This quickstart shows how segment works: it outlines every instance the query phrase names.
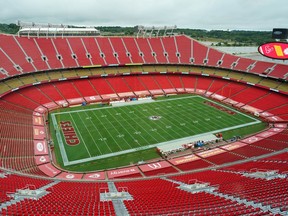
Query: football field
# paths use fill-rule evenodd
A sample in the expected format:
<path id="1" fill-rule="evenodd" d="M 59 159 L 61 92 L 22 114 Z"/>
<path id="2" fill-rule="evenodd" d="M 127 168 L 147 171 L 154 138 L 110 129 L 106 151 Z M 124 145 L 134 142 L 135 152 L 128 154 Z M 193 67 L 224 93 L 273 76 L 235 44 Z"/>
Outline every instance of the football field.
<path id="1" fill-rule="evenodd" d="M 239 112 L 221 104 L 199 96 L 187 96 L 183 97 L 168 97 L 154 100 L 149 103 L 137 104 L 127 103 L 123 106 L 110 106 L 89 108 L 89 105 L 83 109 L 62 110 L 51 114 L 53 129 L 56 135 L 54 142 L 59 148 L 64 166 L 72 165 L 129 153 L 146 149 L 152 148 L 158 145 L 185 138 L 188 140 L 192 137 L 199 134 L 214 133 L 226 131 L 251 125 L 258 124 L 260 121 L 252 117 Z"/>

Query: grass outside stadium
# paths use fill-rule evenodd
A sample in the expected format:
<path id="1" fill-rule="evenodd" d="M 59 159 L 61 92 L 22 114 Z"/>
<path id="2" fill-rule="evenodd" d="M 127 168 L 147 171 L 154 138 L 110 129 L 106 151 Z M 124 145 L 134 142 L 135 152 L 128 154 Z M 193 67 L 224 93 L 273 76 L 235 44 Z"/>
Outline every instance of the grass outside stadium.
<path id="1" fill-rule="evenodd" d="M 248 115 L 235 110 L 230 107 L 197 95 L 186 94 L 163 97 L 159 97 L 149 103 L 137 104 L 133 104 L 125 103 L 124 106 L 114 106 L 103 104 L 99 104 L 61 109 L 49 113 L 50 131 L 54 145 L 54 151 L 57 163 L 62 168 L 69 171 L 83 172 L 108 169 L 135 164 L 141 161 L 145 161 L 160 157 L 155 146 L 168 142 L 185 138 L 189 139 L 196 135 L 221 132 L 224 139 L 229 139 L 234 136 L 243 136 L 263 130 L 267 125 L 253 116 Z M 76 133 L 67 138 L 66 131 L 73 131 Z M 222 107 L 225 109 L 218 109 Z"/>

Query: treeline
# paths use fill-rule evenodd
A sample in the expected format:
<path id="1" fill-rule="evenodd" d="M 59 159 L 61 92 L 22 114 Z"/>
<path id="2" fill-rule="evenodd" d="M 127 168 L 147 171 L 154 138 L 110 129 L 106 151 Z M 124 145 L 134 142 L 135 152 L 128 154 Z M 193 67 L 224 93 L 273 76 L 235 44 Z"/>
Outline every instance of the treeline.
<path id="1" fill-rule="evenodd" d="M 268 41 L 272 41 L 272 31 L 255 31 L 233 30 L 209 30 L 211 31 L 200 29 L 196 29 L 180 28 L 173 31 L 176 33 L 181 34 L 185 34 L 194 38 L 198 40 L 205 41 L 212 41 L 214 46 L 246 46 L 259 45 Z M 95 26 L 100 31 L 102 35 L 126 35 L 124 36 L 135 35 L 137 32 L 137 26 L 132 27 L 110 26 Z M 0 24 L 0 32 L 4 33 L 13 34 L 18 33 L 19 27 L 15 24 Z"/>
<path id="2" fill-rule="evenodd" d="M 213 30 L 207 31 L 209 30 L 195 29 L 186 29 L 180 28 L 172 31 L 179 34 L 184 34 L 189 36 L 198 40 L 207 41 L 212 41 L 214 45 L 219 46 L 252 46 L 259 45 L 272 40 L 272 31 L 255 31 L 233 30 Z M 137 26 L 133 27 L 125 27 L 115 26 L 111 27 L 103 26 L 98 26 L 97 29 L 104 35 L 135 35 L 137 32 Z"/>
<path id="3" fill-rule="evenodd" d="M 272 30 L 270 31 L 255 31 L 233 30 L 212 30 L 210 31 L 204 30 L 182 29 L 178 29 L 178 31 L 182 31 L 183 33 L 192 37 L 198 40 L 208 40 L 215 41 L 216 46 L 217 45 L 234 46 L 240 46 L 259 45 L 268 41 L 272 41 Z"/>
<path id="4" fill-rule="evenodd" d="M 0 22 L 0 32 L 3 33 L 12 34 L 16 34 L 19 30 L 19 26 L 18 26 L 15 24 L 10 23 L 12 24 L 1 24 Z"/>

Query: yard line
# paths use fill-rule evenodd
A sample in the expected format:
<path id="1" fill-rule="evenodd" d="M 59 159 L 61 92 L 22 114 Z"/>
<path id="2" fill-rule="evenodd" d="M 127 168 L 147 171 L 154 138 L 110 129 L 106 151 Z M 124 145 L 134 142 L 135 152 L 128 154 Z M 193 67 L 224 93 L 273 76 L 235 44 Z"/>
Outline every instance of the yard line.
<path id="1" fill-rule="evenodd" d="M 161 127 L 160 129 L 170 137 L 173 139 L 175 138 L 172 136 L 171 135 L 166 129 L 164 129 Z M 150 117 L 147 115 L 147 116 L 142 112 L 140 112 L 137 110 L 139 112 L 139 116 L 141 116 L 146 118 Z M 158 129 L 156 133 L 163 138 L 165 139 L 163 140 L 167 140 L 167 138 L 161 135 L 162 134 L 158 132 Z M 153 110 L 149 108 L 150 114 L 151 115 L 152 115 L 156 112 L 152 111 L 154 112 L 150 111 Z M 152 129 L 153 129 L 151 125 L 150 125 L 144 121 L 145 124 L 147 125 Z M 164 124 L 163 121 L 162 123 L 160 119 L 160 122 L 159 120 L 160 124 Z M 160 101 L 163 102 L 165 103 L 165 101 Z M 146 132 L 148 131 L 144 129 Z M 144 108 L 147 109 L 147 108 L 148 107 Z M 166 125 L 163 126 L 166 127 Z"/>
<path id="2" fill-rule="evenodd" d="M 233 123 L 233 125 L 238 124 L 238 126 L 241 122 L 244 123 L 248 122 L 243 119 L 240 119 L 235 116 L 231 115 L 228 121 L 227 117 L 223 114 L 220 114 L 226 117 L 221 119 L 222 120 L 212 119 L 214 120 L 209 122 L 211 123 L 207 125 L 214 124 L 217 128 L 217 125 L 221 124 L 221 122 L 224 122 L 230 124 L 231 121 Z M 231 108 L 227 107 L 223 105 L 221 106 L 224 107 L 233 111 L 243 116 L 247 117 L 249 116 L 244 115 L 240 112 L 238 112 L 235 110 Z M 206 115 L 211 115 L 211 110 L 212 109 L 208 110 L 209 108 L 207 105 L 207 111 L 202 109 L 202 112 L 204 112 L 204 116 L 206 112 L 208 114 Z M 215 109 L 215 111 L 212 111 L 214 115 L 212 116 L 215 116 L 217 112 L 217 115 L 219 115 L 219 111 L 218 113 Z M 210 101 L 216 104 L 219 104 L 215 102 L 205 98 L 202 99 Z M 182 109 L 189 111 L 186 106 Z M 258 120 L 250 117 L 250 119 L 256 120 L 256 121 Z M 204 124 L 206 124 L 204 120 L 203 123 Z M 203 108 L 205 109 L 205 105 Z M 198 114 L 197 116 L 199 116 Z"/>
<path id="3" fill-rule="evenodd" d="M 108 131 L 103 123 L 103 128 L 109 133 L 110 137 L 114 140 L 115 144 L 119 147 L 119 149 L 123 150 L 118 144 L 117 142 L 111 134 L 109 130 Z M 93 111 L 92 114 L 96 117 L 99 122 L 101 122 L 101 121 L 98 117 Z M 110 149 L 109 145 L 107 144 L 106 144 L 109 149 Z"/>
<path id="4" fill-rule="evenodd" d="M 174 112 L 167 111 L 170 109 L 165 109 L 165 113 L 162 109 L 161 112 L 160 110 L 161 114 L 163 113 L 167 115 L 168 112 L 171 116 L 173 115 L 177 117 L 172 120 L 174 120 L 178 122 L 179 123 L 183 123 L 178 121 L 178 119 L 177 121 L 178 117 Z M 186 134 L 190 135 L 192 135 L 187 132 L 187 131 L 192 129 L 187 126 L 183 126 L 188 130 L 183 130 Z M 180 126 L 175 125 L 175 123 L 170 120 L 166 119 L 170 122 L 171 122 L 172 125 L 179 127 Z M 178 133 L 180 136 L 184 136 L 182 135 Z"/>
<path id="5" fill-rule="evenodd" d="M 195 119 L 193 118 L 199 119 L 196 121 L 200 121 L 201 125 L 203 125 L 207 128 L 209 128 L 212 126 L 210 125 L 215 125 L 216 128 L 219 124 L 217 122 L 209 121 L 209 124 L 202 120 L 203 116 L 205 116 L 205 113 L 206 111 L 202 109 L 201 114 L 199 116 L 197 112 L 191 112 L 191 109 L 187 109 L 186 107 L 183 107 L 182 110 L 183 111 L 176 114 L 181 115 L 186 115 L 186 118 Z M 196 104 L 192 105 L 195 110 L 197 110 L 197 106 L 200 105 L 195 103 Z M 208 115 L 210 119 L 211 117 L 211 112 L 209 112 L 209 115 L 207 112 L 207 117 Z M 197 131 L 197 127 L 193 127 L 193 128 Z M 200 130 L 198 131 L 203 131 L 201 130 Z M 214 130 L 214 127 L 213 128 Z"/>
<path id="6" fill-rule="evenodd" d="M 150 135 L 151 133 L 149 132 L 139 124 L 138 124 L 141 128 L 145 130 L 152 138 L 156 140 L 156 142 L 160 142 L 156 139 L 155 138 L 155 137 Z M 139 112 L 138 114 L 145 117 L 146 118 L 148 118 L 148 116 L 146 116 L 142 113 L 144 112 Z M 164 137 L 157 131 L 156 133 L 160 136 L 165 140 L 168 140 Z M 162 129 L 162 131 L 166 132 L 166 134 L 168 134 L 171 138 L 171 134 L 170 134 L 165 130 Z M 147 125 L 152 129 L 153 129 L 151 125 L 147 124 L 144 120 L 143 122 Z M 136 121 L 132 118 L 134 122 Z M 125 108 L 124 106 L 123 108 Z M 173 137 L 172 138 L 173 140 Z"/>
<path id="7" fill-rule="evenodd" d="M 120 135 L 121 131 L 120 133 L 119 131 L 115 126 L 115 125 L 110 122 L 109 122 L 116 130 Z M 114 116 L 114 115 L 109 113 L 111 117 L 112 117 L 118 122 L 119 122 Z M 132 148 L 130 144 L 129 144 L 125 138 L 124 139 L 124 140 L 128 145 L 131 149 Z M 126 130 L 129 134 L 130 136 L 130 133 Z M 125 127 L 121 127 L 124 128 L 125 130 Z"/>
<path id="8" fill-rule="evenodd" d="M 91 122 L 93 126 L 97 131 L 102 140 L 107 144 L 105 145 L 109 148 L 110 152 L 113 152 L 109 146 L 106 140 L 102 139 L 104 138 L 99 130 L 97 126 L 95 126 L 95 125 L 91 119 L 89 119 Z M 87 113 L 87 112 L 85 112 L 86 116 L 90 117 L 89 116 Z M 97 147 L 98 149 L 98 145 L 96 145 L 96 141 L 95 144 Z M 101 152 L 102 155 L 102 153 L 99 147 L 99 151 Z M 95 114 L 91 111 L 93 115 Z M 89 110 L 88 111 L 89 113 Z"/>
<path id="9" fill-rule="evenodd" d="M 141 135 L 143 134 L 138 134 L 142 137 L 143 141 L 144 139 L 146 143 L 149 144 L 149 140 L 148 142 L 146 138 Z M 151 137 L 157 142 L 159 141 L 153 136 L 152 136 L 148 133 L 150 137 Z M 125 119 L 121 114 L 121 116 L 125 122 L 128 122 L 127 119 Z M 127 115 L 125 110 L 123 110 L 124 114 L 128 116 L 129 115 Z M 143 146 L 141 144 L 137 143 L 139 146 Z M 133 119 L 134 123 L 135 122 L 134 118 L 130 118 Z M 140 125 L 136 122 L 137 126 L 138 126 Z M 142 129 L 143 127 L 140 126 Z M 131 134 L 131 133 L 132 132 L 128 133 Z M 130 136 L 134 137 L 131 135 L 130 135 Z M 124 106 L 123 108 L 125 109 Z M 147 132 L 145 129 L 144 130 Z"/>
<path id="10" fill-rule="evenodd" d="M 78 132 L 79 136 L 81 137 L 81 141 L 83 142 L 88 154 L 89 154 L 90 158 L 91 156 L 91 155 L 89 151 L 83 138 L 80 132 L 79 131 L 79 130 L 76 123 L 75 122 L 72 115 L 69 113 L 70 116 L 75 127 Z"/>
<path id="11" fill-rule="evenodd" d="M 163 118 L 165 119 L 159 121 L 159 124 L 162 124 L 165 129 L 167 126 L 171 126 L 174 127 L 176 126 L 175 123 L 170 120 L 166 118 Z M 173 127 L 172 129 L 174 133 L 178 134 L 178 136 L 182 137 L 185 136 L 179 133 L 175 130 L 173 130 Z M 169 132 L 168 127 L 166 131 L 164 128 L 164 131 L 170 135 L 171 135 Z M 159 112 L 161 113 L 159 114 L 163 113 L 163 115 L 167 115 L 167 113 L 163 112 L 163 110 Z M 166 123 L 166 120 L 169 124 L 170 125 L 166 125 L 165 121 Z M 189 134 L 187 135 L 190 135 L 186 130 L 184 132 Z M 164 110 L 166 111 L 168 110 L 166 109 Z M 175 120 L 177 119 L 172 119 Z M 173 138 L 175 138 L 174 136 Z"/>
<path id="12" fill-rule="evenodd" d="M 160 141 L 156 139 L 154 135 L 153 137 L 151 134 L 151 132 L 147 131 L 142 125 L 137 122 L 136 122 L 134 118 L 131 118 L 136 124 L 138 126 L 144 130 L 145 132 L 146 130 L 147 135 L 148 135 L 157 142 L 158 142 Z M 160 136 L 165 140 L 166 140 L 166 138 L 162 136 L 162 135 L 157 132 L 156 133 Z M 147 125 L 152 129 L 153 129 L 151 125 L 147 124 L 144 120 L 143 122 Z M 129 116 L 126 114 L 126 113 L 125 111 L 125 115 Z M 148 142 L 145 138 L 143 138 L 147 141 L 145 142 Z M 125 107 L 120 107 L 123 108 Z M 139 112 L 138 109 L 137 111 Z M 143 118 L 138 118 L 141 119 Z M 142 115 L 143 117 L 143 114 Z"/>
<path id="13" fill-rule="evenodd" d="M 101 155 L 103 154 L 99 148 L 96 144 L 96 142 L 91 134 L 89 129 L 87 128 L 86 124 L 85 124 L 79 114 L 79 113 L 76 114 L 80 117 L 82 123 L 83 122 L 83 124 L 86 129 L 91 137 L 93 141 L 93 143 L 99 151 Z M 85 115 L 89 117 L 87 114 L 87 112 L 84 112 Z M 95 127 L 91 119 L 89 119 L 93 125 Z"/>
<path id="14" fill-rule="evenodd" d="M 150 142 L 141 134 L 139 134 L 145 142 L 149 144 Z M 150 135 L 152 133 L 148 132 L 149 136 L 151 137 L 158 142 L 158 141 L 155 137 Z M 127 122 L 128 122 L 127 119 L 126 119 L 122 116 L 121 116 L 124 121 Z M 136 121 L 136 125 L 139 127 L 139 123 L 137 122 Z M 131 132 L 129 132 L 130 136 L 134 138 L 135 137 L 131 135 Z M 124 110 L 122 111 L 126 114 L 124 115 L 128 115 L 125 113 L 128 113 Z M 138 141 L 137 144 L 137 145 L 142 146 L 141 143 L 140 145 Z M 142 118 L 139 117 L 139 119 L 143 120 L 142 119 Z M 135 129 L 133 126 L 132 128 L 135 130 Z M 126 127 L 125 130 L 127 131 Z M 146 132 L 148 131 L 146 130 L 145 130 Z M 133 120 L 135 119 L 134 117 Z M 134 111 L 133 112 L 134 114 Z"/>

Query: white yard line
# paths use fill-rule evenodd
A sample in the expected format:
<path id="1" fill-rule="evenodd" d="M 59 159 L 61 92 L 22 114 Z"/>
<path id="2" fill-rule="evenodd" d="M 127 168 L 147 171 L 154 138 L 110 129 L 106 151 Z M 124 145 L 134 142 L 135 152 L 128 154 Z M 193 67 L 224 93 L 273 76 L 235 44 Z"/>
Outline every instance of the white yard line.
<path id="1" fill-rule="evenodd" d="M 140 134 L 137 134 L 141 136 L 143 140 L 144 140 L 148 143 L 147 139 Z M 122 119 L 126 122 L 128 122 L 127 119 L 125 119 L 121 114 Z M 141 127 L 138 123 L 134 121 L 134 118 L 132 118 L 135 123 L 136 123 L 138 127 Z M 135 139 L 136 137 L 137 139 L 137 137 L 130 135 L 132 134 L 128 132 L 131 137 Z M 123 115 L 127 115 L 125 111 L 126 110 L 120 110 L 125 114 Z M 152 135 L 151 137 L 157 141 Z M 140 147 L 142 146 L 138 143 L 136 144 L 141 146 Z"/>
<path id="2" fill-rule="evenodd" d="M 96 144 L 96 142 L 92 135 L 88 129 L 85 123 L 82 119 L 78 113 L 77 113 L 80 118 L 82 123 L 88 132 L 93 141 L 95 146 L 99 151 L 102 155 L 102 153 L 101 151 Z M 86 115 L 87 117 L 87 113 L 85 113 Z M 91 120 L 91 119 L 89 120 L 93 123 Z M 101 135 L 100 132 L 99 134 Z M 93 125 L 94 127 L 94 124 Z"/>
<path id="3" fill-rule="evenodd" d="M 152 137 L 151 133 L 146 130 L 142 125 L 137 123 L 134 118 L 131 119 L 135 122 L 136 122 L 136 124 L 149 134 L 149 136 L 153 138 L 157 143 L 157 139 L 153 136 Z M 151 129 L 153 129 L 152 126 L 146 123 L 144 124 L 146 125 Z M 156 133 L 160 136 L 165 139 L 165 137 L 164 137 L 159 133 L 156 131 Z M 141 116 L 145 116 L 142 114 L 141 112 Z M 168 135 L 170 135 L 169 132 Z M 145 137 L 144 139 L 146 140 Z"/>
<path id="4" fill-rule="evenodd" d="M 108 147 L 111 152 L 113 152 L 109 146 L 106 140 L 105 140 L 102 138 L 104 138 L 98 129 L 96 125 L 95 127 L 95 125 L 91 119 L 90 120 L 90 121 L 95 129 L 96 129 L 99 134 L 101 139 L 102 139 L 103 143 L 104 141 L 107 147 Z M 92 111 L 92 115 L 94 115 L 98 120 L 97 116 L 95 116 L 95 115 Z M 88 116 L 89 117 L 87 113 L 85 113 L 87 117 Z M 102 153 L 100 149 L 98 150 Z M 97 147 L 96 143 L 95 144 Z"/>
<path id="5" fill-rule="evenodd" d="M 118 144 L 118 143 L 111 134 L 109 130 L 103 125 L 103 126 L 107 132 L 108 132 L 110 136 L 114 141 L 119 148 L 119 149 L 123 150 Z M 99 120 L 99 119 L 92 111 L 92 114 L 100 121 L 102 120 Z M 106 145 L 108 146 L 107 143 Z M 109 147 L 109 149 L 110 149 L 110 148 Z"/>
<path id="6" fill-rule="evenodd" d="M 118 133 L 119 134 L 122 132 L 118 130 L 120 129 L 117 129 L 114 125 L 114 123 L 113 125 L 110 121 L 109 124 L 113 126 L 113 127 Z M 119 122 L 114 116 L 114 114 L 109 113 L 111 117 L 113 117 L 119 124 Z M 128 143 L 126 139 L 124 139 L 124 140 L 129 147 L 132 148 L 130 144 Z M 125 129 L 125 127 L 122 127 L 122 130 L 124 128 Z M 129 135 L 130 133 L 126 130 L 128 133 Z M 117 143 L 119 142 L 116 142 L 117 146 L 118 144 Z M 123 150 L 122 147 L 121 150 Z M 120 114 L 121 116 L 121 113 Z"/>

